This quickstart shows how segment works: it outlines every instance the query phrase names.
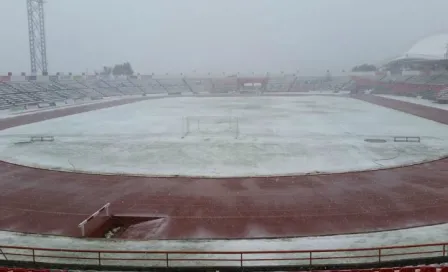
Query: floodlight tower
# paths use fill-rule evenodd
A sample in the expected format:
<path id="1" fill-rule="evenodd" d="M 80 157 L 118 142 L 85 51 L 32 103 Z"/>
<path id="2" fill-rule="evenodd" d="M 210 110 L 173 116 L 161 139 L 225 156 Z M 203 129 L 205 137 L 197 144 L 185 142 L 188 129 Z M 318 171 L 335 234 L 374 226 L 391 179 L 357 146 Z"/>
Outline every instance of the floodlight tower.
<path id="1" fill-rule="evenodd" d="M 44 0 L 27 0 L 28 25 L 30 54 L 31 72 L 32 74 L 36 74 L 40 72 L 44 75 L 48 74 L 46 50 L 45 23 L 44 25 Z"/>

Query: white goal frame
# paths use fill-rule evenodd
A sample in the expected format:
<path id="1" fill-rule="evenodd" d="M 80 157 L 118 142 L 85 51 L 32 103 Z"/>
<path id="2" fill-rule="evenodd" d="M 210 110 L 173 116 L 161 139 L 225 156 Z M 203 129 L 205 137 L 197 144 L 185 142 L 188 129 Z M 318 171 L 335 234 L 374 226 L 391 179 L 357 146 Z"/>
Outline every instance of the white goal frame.
<path id="1" fill-rule="evenodd" d="M 182 125 L 182 139 L 194 132 L 204 135 L 219 135 L 226 134 L 231 136 L 237 139 L 240 133 L 239 125 L 239 121 L 238 117 L 228 116 L 189 116 L 183 118 Z M 212 126 L 215 124 L 218 124 L 222 127 L 227 127 L 225 131 L 212 132 L 208 132 L 202 129 L 203 127 Z"/>
<path id="2" fill-rule="evenodd" d="M 83 238 L 84 237 L 86 233 L 85 232 L 85 225 L 91 220 L 98 216 L 101 212 L 105 212 L 106 216 L 110 216 L 110 212 L 109 207 L 110 207 L 110 203 L 107 203 L 91 215 L 86 219 L 81 222 L 78 226 L 81 230 L 81 234 Z"/>

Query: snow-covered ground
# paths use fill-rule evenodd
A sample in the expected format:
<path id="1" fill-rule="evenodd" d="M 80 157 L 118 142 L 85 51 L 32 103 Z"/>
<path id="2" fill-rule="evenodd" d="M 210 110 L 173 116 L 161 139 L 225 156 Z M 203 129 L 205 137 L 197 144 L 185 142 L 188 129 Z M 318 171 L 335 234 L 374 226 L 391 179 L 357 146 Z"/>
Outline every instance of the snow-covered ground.
<path id="1" fill-rule="evenodd" d="M 448 110 L 448 104 L 440 104 L 436 102 L 420 98 L 409 97 L 392 95 L 376 95 L 379 96 L 402 101 L 412 103 L 426 106 L 436 108 L 447 110 Z"/>
<path id="2" fill-rule="evenodd" d="M 437 159 L 448 154 L 448 126 L 400 112 L 346 97 L 296 96 L 292 97 L 216 97 L 212 98 L 182 97 L 151 100 L 64 117 L 0 131 L 0 160 L 29 166 L 59 170 L 102 173 L 119 173 L 153 175 L 182 175 L 222 177 L 233 176 L 281 175 L 326 172 L 342 172 L 391 167 Z M 421 143 L 394 143 L 394 136 L 421 136 Z M 34 135 L 50 135 L 56 137 L 54 142 L 27 142 Z M 365 139 L 385 139 L 384 143 L 365 142 Z"/>
<path id="3" fill-rule="evenodd" d="M 33 257 L 28 257 L 8 255 L 8 253 L 31 253 L 31 251 L 4 248 L 7 246 L 18 246 L 75 250 L 160 251 L 207 252 L 225 251 L 237 253 L 233 254 L 170 254 L 170 265 L 240 265 L 239 261 L 230 261 L 226 262 L 218 261 L 175 261 L 174 258 L 197 259 L 234 259 L 239 260 L 240 256 L 237 252 L 248 251 L 306 251 L 299 253 L 243 254 L 243 259 L 282 258 L 304 258 L 304 260 L 298 260 L 244 261 L 244 265 L 277 265 L 308 264 L 309 251 L 316 250 L 351 249 L 428 244 L 445 242 L 448 234 L 448 224 L 363 234 L 277 239 L 229 240 L 164 240 L 140 241 L 96 239 L 81 239 L 64 237 L 35 235 L 0 231 L 0 248 L 9 260 L 26 260 L 31 261 Z M 378 250 L 368 250 L 364 251 L 320 252 L 313 252 L 313 258 L 330 258 L 320 260 L 314 259 L 313 264 L 378 262 Z M 382 256 L 383 261 L 411 258 L 442 256 L 442 246 L 428 246 L 426 247 L 381 250 L 383 255 L 392 254 L 398 254 L 390 257 Z M 122 264 L 129 265 L 162 266 L 166 265 L 165 255 L 152 253 L 144 254 L 103 254 L 101 258 L 162 258 L 160 261 L 103 261 L 102 264 Z M 97 253 L 76 253 L 43 251 L 37 250 L 35 254 L 70 257 L 86 257 L 97 258 Z M 82 260 L 51 258 L 38 258 L 37 261 L 97 264 L 97 260 Z M 422 252 L 426 251 L 433 253 L 403 255 L 399 253 Z M 331 259 L 332 256 L 349 257 L 353 258 L 337 259 Z M 355 258 L 357 256 L 365 256 L 373 255 L 369 258 Z M 0 253 L 0 261 L 4 258 Z"/>

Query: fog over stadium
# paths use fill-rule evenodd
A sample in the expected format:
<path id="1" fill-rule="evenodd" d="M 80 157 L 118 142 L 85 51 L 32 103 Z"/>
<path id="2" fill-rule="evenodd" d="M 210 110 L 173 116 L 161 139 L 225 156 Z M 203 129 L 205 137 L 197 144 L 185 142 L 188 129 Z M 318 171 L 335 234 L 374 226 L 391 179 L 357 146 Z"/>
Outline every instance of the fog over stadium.
<path id="1" fill-rule="evenodd" d="M 443 0 L 422 1 L 358 0 L 274 0 L 228 0 L 224 1 L 194 0 L 153 1 L 145 0 L 48 0 L 45 6 L 49 72 L 68 72 L 79 73 L 128 60 L 139 73 L 176 73 L 193 71 L 204 72 L 234 72 L 299 71 L 303 75 L 319 75 L 328 69 L 335 73 L 362 63 L 376 63 L 384 59 L 391 58 L 407 50 L 418 40 L 426 36 L 447 31 L 448 20 L 446 13 L 448 2 Z M 0 47 L 0 72 L 29 72 L 29 58 L 26 5 L 25 1 L 2 0 L 0 21 L 3 37 Z"/>

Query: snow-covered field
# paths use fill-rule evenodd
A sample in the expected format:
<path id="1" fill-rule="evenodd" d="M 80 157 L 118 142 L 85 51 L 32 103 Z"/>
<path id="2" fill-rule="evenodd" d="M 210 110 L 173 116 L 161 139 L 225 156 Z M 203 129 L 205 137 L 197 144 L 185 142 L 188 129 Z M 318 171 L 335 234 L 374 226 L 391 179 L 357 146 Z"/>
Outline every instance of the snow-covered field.
<path id="1" fill-rule="evenodd" d="M 422 105 L 430 107 L 437 108 L 441 109 L 448 110 L 448 104 L 440 104 L 436 102 L 425 99 L 417 98 L 413 97 L 409 97 L 393 95 L 376 95 L 379 96 L 384 97 L 386 98 L 398 100 L 411 103 Z"/>
<path id="2" fill-rule="evenodd" d="M 0 133 L 0 160 L 36 167 L 73 171 L 101 173 L 119 173 L 151 175 L 229 176 L 281 175 L 326 172 L 342 172 L 383 168 L 437 159 L 448 154 L 448 126 L 368 103 L 346 97 L 310 96 L 278 97 L 260 97 L 182 97 L 151 100 L 64 117 L 5 130 Z M 394 143 L 394 136 L 421 136 L 421 143 Z M 27 142 L 34 135 L 50 135 L 56 137 L 53 142 Z M 386 140 L 382 143 L 365 142 L 371 138 Z"/>
<path id="3" fill-rule="evenodd" d="M 32 257 L 26 257 L 7 254 L 9 253 L 32 254 L 31 250 L 22 250 L 5 248 L 4 246 L 18 246 L 75 250 L 160 251 L 207 252 L 235 252 L 235 254 L 170 254 L 170 266 L 195 265 L 220 265 L 239 266 L 240 251 L 306 251 L 299 253 L 243 254 L 244 261 L 243 265 L 309 265 L 307 258 L 311 255 L 307 251 L 317 250 L 352 249 L 440 243 L 446 242 L 448 231 L 448 224 L 432 226 L 400 230 L 361 234 L 329 236 L 296 238 L 276 239 L 230 240 L 163 240 L 141 241 L 94 239 L 81 239 L 64 237 L 23 234 L 0 231 L 0 248 L 5 255 L 0 255 L 0 261 L 6 256 L 10 260 L 32 261 Z M 323 252 L 314 252 L 312 257 L 325 259 L 314 259 L 313 264 L 344 263 L 357 263 L 378 262 L 378 250 L 373 249 L 362 251 Z M 426 247 L 381 250 L 383 261 L 411 258 L 443 256 L 443 246 L 428 246 Z M 101 258 L 159 258 L 159 261 L 101 261 L 104 265 L 165 266 L 165 254 L 146 253 L 148 254 L 103 253 Z M 82 260 L 62 258 L 36 258 L 36 261 L 42 261 L 58 263 L 96 264 L 98 253 L 55 252 L 35 250 L 35 254 L 57 256 L 94 258 L 90 260 Z M 214 261 L 176 261 L 175 258 L 192 259 L 214 259 Z M 246 259 L 264 259 L 278 259 L 267 261 L 250 261 Z M 302 260 L 279 260 L 282 258 L 305 258 Z M 217 259 L 234 259 L 237 261 L 217 261 Z M 430 253 L 415 254 L 411 252 L 432 252 Z M 355 256 L 365 256 L 368 255 L 374 256 L 360 258 Z M 336 256 L 345 258 L 331 259 Z M 412 253 L 409 255 L 399 255 L 404 253 Z M 387 254 L 393 255 L 387 258 Z"/>

